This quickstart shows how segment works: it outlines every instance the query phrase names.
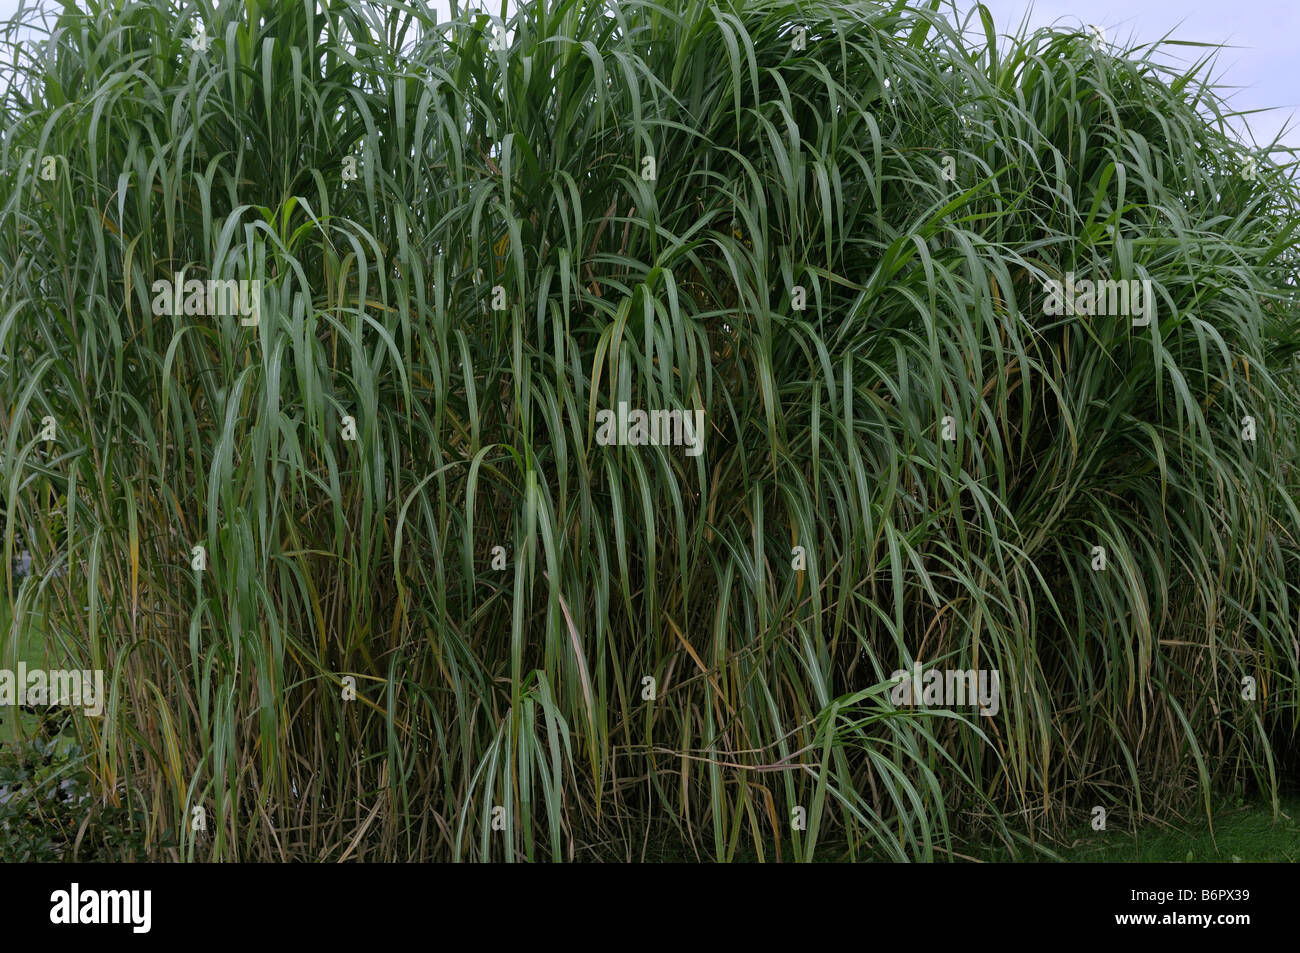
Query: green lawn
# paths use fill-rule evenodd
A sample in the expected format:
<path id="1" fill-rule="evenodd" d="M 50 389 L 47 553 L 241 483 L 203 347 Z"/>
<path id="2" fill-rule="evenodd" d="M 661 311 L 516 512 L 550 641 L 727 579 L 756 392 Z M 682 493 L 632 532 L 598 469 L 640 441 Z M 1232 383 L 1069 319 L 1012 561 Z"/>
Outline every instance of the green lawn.
<path id="1" fill-rule="evenodd" d="M 1058 852 L 1067 862 L 1267 862 L 1294 863 L 1300 861 L 1300 796 L 1283 799 L 1278 819 L 1274 823 L 1269 804 L 1250 804 L 1222 809 L 1216 813 L 1213 832 L 1203 816 L 1182 830 L 1147 825 L 1135 835 L 1124 831 L 1093 832 L 1089 827 L 1080 832 L 1071 848 Z"/>
<path id="2" fill-rule="evenodd" d="M 1268 804 L 1225 803 L 1216 811 L 1213 834 L 1203 816 L 1189 818 L 1175 827 L 1150 823 L 1135 834 L 1117 828 L 1098 833 L 1086 824 L 1076 830 L 1068 847 L 1042 845 L 1036 858 L 1030 848 L 1023 848 L 1017 861 L 1051 863 L 1216 863 L 1239 862 L 1292 863 L 1300 861 L 1300 796 L 1284 797 L 1276 824 Z M 698 857 L 671 835 L 651 842 L 644 859 L 651 862 L 692 862 Z M 982 847 L 967 844 L 957 848 L 959 861 L 1011 862 L 1011 855 L 1001 844 Z M 827 842 L 818 847 L 817 862 L 837 862 L 847 859 L 847 845 Z M 741 863 L 756 862 L 761 858 L 752 850 L 739 850 L 733 860 Z M 596 853 L 592 859 L 615 862 L 623 857 Z M 776 859 L 774 847 L 769 839 L 765 846 L 767 859 Z M 858 857 L 870 860 L 865 850 Z"/>
<path id="3" fill-rule="evenodd" d="M 1150 824 L 1135 835 L 1123 830 L 1094 831 L 1086 824 L 1078 828 L 1069 847 L 1057 848 L 1040 860 L 1051 863 L 1053 855 L 1066 862 L 1142 863 L 1191 862 L 1300 862 L 1300 796 L 1284 798 L 1278 820 L 1274 822 L 1267 804 L 1225 804 L 1216 812 L 1213 833 L 1203 817 L 1192 818 L 1181 829 Z M 45 643 L 33 616 L 28 617 L 21 631 L 14 631 L 9 603 L 0 601 L 0 668 L 15 669 L 20 660 L 31 666 L 48 667 Z M 19 714 L 16 706 L 0 705 L 0 743 L 16 741 L 18 724 L 29 738 L 38 723 L 34 716 Z M 693 859 L 684 849 L 668 846 L 652 852 L 648 859 L 688 861 Z M 985 860 L 1004 861 L 1010 857 L 1003 851 L 976 852 Z M 825 861 L 835 860 L 837 851 L 828 848 L 820 857 Z M 742 851 L 736 860 L 751 861 L 758 858 Z"/>
<path id="4" fill-rule="evenodd" d="M 11 607 L 6 600 L 0 600 L 0 668 L 16 671 L 19 662 L 25 662 L 27 666 L 48 668 L 45 642 L 40 629 L 32 615 L 28 615 L 20 632 L 14 630 Z M 34 728 L 37 720 L 34 716 L 20 714 L 16 705 L 0 705 L 0 743 L 17 740 L 20 719 L 24 732 L 29 735 Z"/>

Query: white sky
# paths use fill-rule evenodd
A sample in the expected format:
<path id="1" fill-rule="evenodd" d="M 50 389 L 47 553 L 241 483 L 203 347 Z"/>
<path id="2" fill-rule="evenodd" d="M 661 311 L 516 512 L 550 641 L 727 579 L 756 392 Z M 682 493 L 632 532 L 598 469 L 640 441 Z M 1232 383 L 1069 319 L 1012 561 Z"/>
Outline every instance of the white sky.
<path id="1" fill-rule="evenodd" d="M 1124 46 L 1154 42 L 1168 35 L 1172 39 L 1232 46 L 1219 52 L 1212 74 L 1217 84 L 1233 88 L 1220 90 L 1235 110 L 1268 109 L 1246 118 L 1258 144 L 1269 142 L 1284 128 L 1291 127 L 1281 142 L 1300 151 L 1300 3 L 1292 0 L 1039 0 L 1031 4 L 1026 0 L 985 0 L 1000 34 L 1015 32 L 1028 11 L 1031 27 L 1059 24 L 1075 28 L 1080 23 L 1102 27 L 1107 40 Z M 1208 51 L 1194 47 L 1170 47 L 1163 52 L 1168 62 L 1192 65 Z M 963 14 L 974 7 L 974 0 L 956 0 Z M 1240 122 L 1237 129 L 1250 141 Z"/>
<path id="2" fill-rule="evenodd" d="M 1013 32 L 1027 15 L 1033 27 L 1058 23 L 1076 27 L 1079 23 L 1100 26 L 1110 41 L 1148 43 L 1170 34 L 1181 40 L 1230 44 L 1233 48 L 1220 51 L 1214 74 L 1219 83 L 1236 88 L 1225 92 L 1234 108 L 1242 110 L 1267 109 L 1246 119 L 1258 143 L 1270 141 L 1283 127 L 1292 127 L 1282 139 L 1285 144 L 1300 150 L 1300 40 L 1300 3 L 1292 0 L 1059 0 L 985 0 L 1001 33 Z M 1190 64 L 1206 51 L 1191 47 L 1175 47 L 1165 52 L 1173 63 L 1176 56 Z M 0 20 L 13 15 L 20 0 L 0 0 Z M 449 0 L 430 0 L 444 17 L 449 9 Z M 975 0 L 955 0 L 963 14 L 973 7 Z M 1251 138 L 1242 125 L 1238 125 L 1245 138 Z"/>

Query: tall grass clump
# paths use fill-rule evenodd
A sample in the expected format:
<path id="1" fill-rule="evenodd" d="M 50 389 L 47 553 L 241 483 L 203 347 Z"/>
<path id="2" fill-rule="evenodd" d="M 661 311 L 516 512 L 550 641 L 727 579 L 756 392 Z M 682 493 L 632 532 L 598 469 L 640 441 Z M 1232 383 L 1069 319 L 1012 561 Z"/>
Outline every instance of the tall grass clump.
<path id="1" fill-rule="evenodd" d="M 17 627 L 35 618 L 62 657 L 109 675 L 106 714 L 75 721 L 100 805 L 135 817 L 147 855 L 189 859 L 952 858 L 975 840 L 1038 844 L 1106 807 L 1116 825 L 1203 807 L 1219 786 L 1249 786 L 1275 802 L 1297 718 L 1300 514 L 1297 510 L 1297 189 L 1291 162 L 1238 145 L 1205 63 L 1170 72 L 1156 49 L 1119 50 L 1068 28 L 997 38 L 982 7 L 964 23 L 936 4 L 837 0 L 522 4 L 507 17 L 368 0 L 321 3 L 91 0 L 50 10 L 47 33 L 8 28 L 0 172 L 0 464 L 6 555 L 31 550 L 32 576 L 4 580 Z M 1001 673 L 999 712 L 894 705 L 890 677 L 914 664 Z M 597 415 L 618 406 L 705 414 L 701 448 L 602 445 Z M 1070 276 L 1151 283 L 1154 317 L 1049 313 L 1047 284 Z M 255 321 L 198 297 L 178 314 L 154 287 L 176 278 L 261 282 Z"/>

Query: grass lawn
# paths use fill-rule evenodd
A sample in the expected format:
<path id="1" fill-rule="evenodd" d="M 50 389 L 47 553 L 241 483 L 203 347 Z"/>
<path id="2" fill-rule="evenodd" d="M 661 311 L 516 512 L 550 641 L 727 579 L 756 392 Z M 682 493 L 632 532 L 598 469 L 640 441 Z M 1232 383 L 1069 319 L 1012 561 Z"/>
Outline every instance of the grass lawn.
<path id="1" fill-rule="evenodd" d="M 1188 818 L 1177 826 L 1149 824 L 1136 833 L 1116 829 L 1096 833 L 1086 823 L 1074 832 L 1074 838 L 1067 847 L 1040 845 L 1043 851 L 1036 856 L 1025 848 L 1016 861 L 1020 862 L 1056 863 L 1224 863 L 1237 862 L 1300 863 L 1300 796 L 1283 797 L 1278 821 L 1274 822 L 1268 803 L 1225 803 L 1216 810 L 1213 833 L 1203 816 Z M 651 862 L 694 862 L 697 855 L 672 839 L 649 846 L 645 859 Z M 1010 855 L 1000 844 L 983 847 L 967 844 L 957 849 L 961 860 L 1000 863 L 1013 861 Z M 819 847 L 816 862 L 839 862 L 848 855 L 846 845 L 827 842 Z M 739 850 L 734 859 L 738 863 L 755 863 L 760 859 L 754 850 Z M 777 857 L 770 840 L 766 845 L 766 859 Z M 596 855 L 598 861 L 620 861 L 623 857 Z"/>
<path id="2" fill-rule="evenodd" d="M 1133 834 L 1123 831 L 1095 832 L 1085 827 L 1071 847 L 1058 852 L 1066 862 L 1136 862 L 1151 863 L 1174 862 L 1266 862 L 1289 863 L 1300 862 L 1300 797 L 1283 798 L 1278 819 L 1274 823 L 1269 804 L 1249 804 L 1223 808 L 1216 812 L 1213 832 L 1203 816 L 1181 830 L 1150 825 Z"/>
<path id="3" fill-rule="evenodd" d="M 48 668 L 46 646 L 40 629 L 31 613 L 27 617 L 21 631 L 14 631 L 11 608 L 7 600 L 0 600 L 0 668 L 16 671 L 20 661 L 31 667 Z M 30 735 L 37 722 L 37 717 L 19 713 L 17 705 L 0 705 L 0 742 L 18 741 L 18 728 L 20 723 L 25 734 Z"/>
<path id="4" fill-rule="evenodd" d="M 1055 848 L 1052 853 L 1064 862 L 1143 863 L 1216 862 L 1300 862 L 1300 796 L 1284 797 L 1279 818 L 1274 822 L 1267 804 L 1225 804 L 1216 812 L 1213 832 L 1203 817 L 1189 819 L 1181 828 L 1148 825 L 1136 834 L 1121 830 L 1094 831 L 1085 823 L 1067 848 Z M 0 601 L 0 668 L 15 670 L 20 660 L 30 667 L 49 667 L 45 643 L 34 616 L 29 615 L 21 631 L 13 629 L 10 604 Z M 37 725 L 37 717 L 20 713 L 16 706 L 0 704 L 0 744 L 18 740 L 18 726 L 30 738 Z M 689 861 L 695 858 L 682 848 L 665 847 L 646 859 Z M 1010 859 L 1003 851 L 976 852 L 991 862 Z M 834 861 L 837 851 L 828 845 L 819 859 Z M 757 856 L 741 850 L 736 859 L 743 862 L 757 860 Z M 1039 858 L 1041 862 L 1054 862 L 1051 855 Z M 1027 853 L 1020 859 L 1031 860 Z"/>

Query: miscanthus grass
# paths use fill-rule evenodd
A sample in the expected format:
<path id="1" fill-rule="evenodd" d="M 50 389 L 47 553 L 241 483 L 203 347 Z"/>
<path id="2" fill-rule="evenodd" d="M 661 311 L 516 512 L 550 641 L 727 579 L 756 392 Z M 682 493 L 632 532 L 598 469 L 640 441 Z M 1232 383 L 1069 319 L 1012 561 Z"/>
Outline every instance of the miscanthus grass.
<path id="1" fill-rule="evenodd" d="M 1238 143 L 1204 58 L 1172 71 L 1160 49 L 1117 49 L 1080 27 L 994 37 L 990 17 L 913 2 L 525 3 L 501 16 L 456 9 L 447 23 L 421 2 L 89 2 L 8 26 L 0 156 L 0 471 L 7 557 L 30 551 L 33 575 L 4 582 L 17 622 L 39 615 L 48 642 L 77 667 L 108 672 L 105 714 L 75 721 L 102 804 L 129 807 L 154 854 L 188 859 L 635 859 L 665 840 L 698 857 L 950 859 L 975 841 L 1020 851 L 1105 811 L 1122 828 L 1242 783 L 1275 800 L 1297 719 L 1296 296 L 1297 187 L 1288 155 Z M 997 711 L 893 702 L 891 674 L 916 667 L 999 674 Z M 681 440 L 596 440 L 597 417 L 623 406 L 704 423 L 697 455 Z M 258 289 L 255 309 L 213 304 L 233 281 Z"/>

